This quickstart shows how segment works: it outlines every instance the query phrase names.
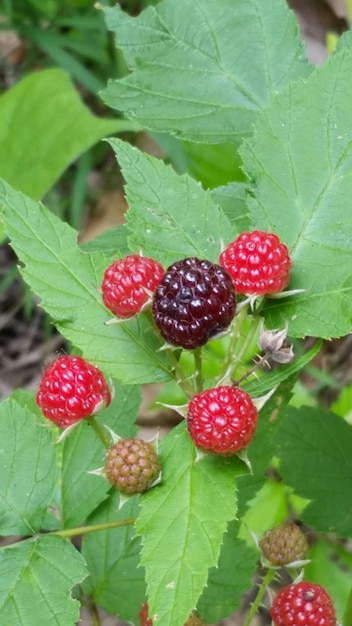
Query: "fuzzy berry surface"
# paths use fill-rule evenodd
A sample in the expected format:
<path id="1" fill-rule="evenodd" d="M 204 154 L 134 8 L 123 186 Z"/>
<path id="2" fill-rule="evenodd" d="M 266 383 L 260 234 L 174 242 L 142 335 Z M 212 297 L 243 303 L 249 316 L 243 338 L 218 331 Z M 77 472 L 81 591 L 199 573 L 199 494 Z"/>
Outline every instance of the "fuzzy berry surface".
<path id="1" fill-rule="evenodd" d="M 248 295 L 263 295 L 281 292 L 289 283 L 291 263 L 287 246 L 281 242 L 277 235 L 257 230 L 250 232 L 244 232 L 220 254 L 220 263 L 231 276 L 237 293 Z"/>
<path id="2" fill-rule="evenodd" d="M 134 438 L 120 440 L 112 447 L 107 456 L 105 464 L 105 474 L 110 483 L 118 490 L 122 493 L 129 495 L 143 492 L 150 488 L 158 477 L 161 470 L 161 464 L 154 448 L 152 444 L 141 439 Z"/>
<path id="3" fill-rule="evenodd" d="M 152 311 L 155 323 L 165 341 L 170 344 L 188 349 L 194 349 L 203 345 L 211 338 L 227 328 L 235 315 L 236 307 L 236 295 L 230 276 L 222 267 L 207 260 L 200 260 L 194 257 L 190 257 L 179 261 L 173 264 L 168 268 L 154 294 Z"/>
<path id="4" fill-rule="evenodd" d="M 187 425 L 191 439 L 197 447 L 219 454 L 233 454 L 246 447 L 252 440 L 257 426 L 258 412 L 249 394 L 241 389 L 230 386 L 220 386 L 202 392 L 193 396 L 188 406 Z"/>
<path id="5" fill-rule="evenodd" d="M 296 523 L 288 521 L 281 524 L 267 531 L 262 539 L 259 543 L 263 556 L 274 566 L 283 566 L 305 558 L 309 547 L 306 537 L 304 533 Z"/>
<path id="6" fill-rule="evenodd" d="M 130 255 L 122 259 L 116 261 L 108 267 L 105 271 L 101 288 L 104 305 L 115 315 L 123 319 L 127 319 L 139 313 L 148 300 L 149 296 L 148 291 L 153 292 L 159 283 L 164 273 L 163 267 L 156 261 L 150 258 L 136 255 Z"/>
<path id="7" fill-rule="evenodd" d="M 334 606 L 332 600 L 324 588 L 317 584 L 305 581 L 283 587 L 277 594 L 273 602 L 271 610 L 271 616 L 275 626 L 336 626 L 336 616 Z"/>
<path id="8" fill-rule="evenodd" d="M 100 370 L 79 356 L 61 355 L 46 369 L 40 383 L 36 397 L 36 401 L 45 416 L 61 428 L 65 428 L 83 419 L 95 414 L 99 410 L 109 405 L 111 401 L 111 395 L 109 386 Z"/>

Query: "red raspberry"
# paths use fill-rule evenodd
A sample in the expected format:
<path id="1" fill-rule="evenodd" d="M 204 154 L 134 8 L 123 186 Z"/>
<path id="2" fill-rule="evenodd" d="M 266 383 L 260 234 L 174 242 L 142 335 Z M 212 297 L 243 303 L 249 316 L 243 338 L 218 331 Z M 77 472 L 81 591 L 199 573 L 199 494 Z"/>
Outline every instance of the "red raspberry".
<path id="1" fill-rule="evenodd" d="M 122 259 L 116 261 L 106 269 L 102 284 L 102 291 L 103 301 L 106 307 L 118 317 L 126 319 L 138 314 L 149 298 L 147 291 L 154 291 L 161 279 L 164 273 L 163 267 L 156 261 L 147 257 L 135 255 L 130 255 Z"/>
<path id="2" fill-rule="evenodd" d="M 151 487 L 158 477 L 161 469 L 161 464 L 154 448 L 151 443 L 138 438 L 120 439 L 111 449 L 108 454 L 105 464 L 105 474 L 110 483 L 118 490 L 123 493 L 128 494 L 142 493 Z"/>
<path id="3" fill-rule="evenodd" d="M 271 616 L 275 626 L 336 626 L 336 619 L 335 610 L 331 598 L 324 589 L 318 584 L 304 581 L 299 583 L 290 585 L 281 589 L 276 596 L 273 602 L 271 610 Z"/>
<path id="4" fill-rule="evenodd" d="M 249 295 L 261 295 L 277 293 L 283 290 L 289 284 L 291 262 L 287 246 L 281 242 L 276 235 L 256 230 L 252 232 L 244 232 L 220 254 L 220 263 L 229 273 L 233 281 L 237 293 Z"/>
<path id="5" fill-rule="evenodd" d="M 102 373 L 97 368 L 78 356 L 61 355 L 45 370 L 37 393 L 36 400 L 45 417 L 52 421 L 61 428 L 66 428 L 72 424 L 92 415 L 110 404 L 111 398 L 109 387 Z"/>
<path id="6" fill-rule="evenodd" d="M 162 336 L 168 343 L 188 349 L 192 349 L 202 346 L 212 337 L 227 328 L 235 315 L 236 305 L 235 291 L 230 276 L 222 267 L 209 261 L 195 258 L 187 258 L 173 264 L 169 267 L 154 294 L 152 309 L 154 320 Z"/>
<path id="7" fill-rule="evenodd" d="M 187 422 L 190 435 L 196 446 L 220 454 L 232 454 L 247 446 L 251 441 L 255 433 L 258 416 L 258 412 L 251 398 L 244 390 L 230 386 L 219 386 L 219 387 L 206 390 L 194 396 L 189 403 Z"/>

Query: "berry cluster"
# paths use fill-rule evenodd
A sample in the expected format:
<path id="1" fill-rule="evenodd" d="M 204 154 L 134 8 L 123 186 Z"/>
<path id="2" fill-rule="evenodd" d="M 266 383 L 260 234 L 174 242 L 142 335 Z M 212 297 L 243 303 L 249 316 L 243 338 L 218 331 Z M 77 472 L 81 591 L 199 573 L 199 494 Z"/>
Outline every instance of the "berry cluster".
<path id="1" fill-rule="evenodd" d="M 237 293 L 249 295 L 261 295 L 277 293 L 283 290 L 289 284 L 291 262 L 288 249 L 279 239 L 276 235 L 257 230 L 250 232 L 244 232 L 220 254 L 220 263 L 229 273 L 233 281 Z"/>
<path id="2" fill-rule="evenodd" d="M 227 329 L 235 314 L 236 306 L 235 290 L 230 277 L 226 271 L 218 265 L 206 260 L 200 260 L 193 257 L 176 262 L 169 267 L 156 290 L 153 299 L 152 310 L 155 323 L 164 339 L 170 344 L 188 349 L 193 349 L 201 346 L 217 334 Z"/>
<path id="3" fill-rule="evenodd" d="M 130 495 L 143 492 L 150 488 L 157 479 L 161 470 L 161 465 L 156 452 L 152 444 L 141 439 L 133 438 L 128 439 L 121 439 L 111 448 L 107 456 L 105 464 L 105 474 L 110 483 L 118 490 L 122 493 Z"/>
<path id="4" fill-rule="evenodd" d="M 42 378 L 36 398 L 37 403 L 46 417 L 60 427 L 65 428 L 79 421 L 96 413 L 110 404 L 111 396 L 109 386 L 100 370 L 80 357 L 76 356 L 61 355 L 47 368 Z"/>
<path id="5" fill-rule="evenodd" d="M 203 449 L 220 454 L 234 454 L 249 444 L 254 436 L 258 417 L 258 412 L 248 393 L 241 389 L 230 386 L 219 386 L 195 395 L 190 401 L 188 409 L 187 424 L 190 435 L 195 445 Z"/>
<path id="6" fill-rule="evenodd" d="M 301 560 L 305 558 L 308 550 L 308 543 L 305 535 L 298 525 L 293 522 L 287 521 L 267 531 L 262 539 L 259 543 L 263 556 L 274 566 L 284 566 L 297 561 Z"/>

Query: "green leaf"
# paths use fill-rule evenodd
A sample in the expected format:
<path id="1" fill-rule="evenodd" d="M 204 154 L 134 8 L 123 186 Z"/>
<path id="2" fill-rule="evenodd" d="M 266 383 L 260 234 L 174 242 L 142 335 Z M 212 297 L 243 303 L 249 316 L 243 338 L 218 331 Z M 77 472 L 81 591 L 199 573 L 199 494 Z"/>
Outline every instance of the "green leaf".
<path id="1" fill-rule="evenodd" d="M 160 443 L 160 456 L 163 468 L 162 483 L 144 494 L 141 503 L 141 511 L 136 524 L 136 532 L 142 536 L 142 553 L 141 562 L 145 566 L 148 595 L 149 612 L 157 626 L 182 626 L 195 606 L 207 580 L 208 568 L 216 566 L 227 522 L 235 518 L 236 512 L 236 476 L 245 471 L 243 464 L 235 457 L 220 458 L 216 455 L 208 455 L 200 460 L 196 458 L 196 449 L 190 439 L 183 422 Z"/>
<path id="2" fill-rule="evenodd" d="M 120 616 L 124 619 L 138 623 L 138 613 L 145 599 L 146 594 L 143 568 L 139 567 L 140 551 L 140 539 L 134 537 L 134 531 L 133 526 L 127 525 L 117 528 L 112 528 L 87 535 L 83 539 L 82 553 L 87 563 L 90 574 L 83 586 L 84 592 L 109 613 Z M 133 518 L 138 514 L 139 497 L 130 498 L 119 510 L 119 495 L 115 492 L 89 519 L 89 524 L 98 524 Z"/>
<path id="3" fill-rule="evenodd" d="M 103 137 L 115 133 L 135 129 L 130 122 L 116 119 L 106 119 L 94 117 L 83 104 L 78 94 L 66 73 L 58 68 L 32 73 L 0 97 L 0 177 L 5 179 L 11 185 L 34 199 L 40 199 L 49 189 L 69 165 L 74 160 Z"/>
<path id="4" fill-rule="evenodd" d="M 106 325 L 111 316 L 102 303 L 100 287 L 104 271 L 109 262 L 102 253 L 84 253 L 77 245 L 77 232 L 61 221 L 41 205 L 15 191 L 3 181 L 0 181 L 0 204 L 5 206 L 4 219 L 7 233 L 20 260 L 25 264 L 22 274 L 35 293 L 41 298 L 41 305 L 51 316 L 62 334 L 82 351 L 84 357 L 94 363 L 112 377 L 131 384 L 162 381 L 169 379 L 169 365 L 166 355 L 159 351 L 161 340 L 157 337 L 147 316 L 143 314 L 125 323 Z"/>
<path id="5" fill-rule="evenodd" d="M 81 581 L 87 574 L 87 568 L 81 555 L 68 541 L 59 537 L 47 536 L 27 540 L 0 549 L 0 577 L 2 581 L 0 592 L 0 622 L 5 625 L 47 626 L 53 624 L 57 626 L 74 626 L 79 618 L 79 603 L 71 598 L 71 591 L 73 586 Z"/>
<path id="6" fill-rule="evenodd" d="M 279 384 L 271 396 L 260 411 L 255 437 L 248 447 L 248 457 L 252 467 L 252 473 L 247 475 L 239 476 L 238 481 L 238 505 L 240 518 L 242 518 L 244 512 L 247 508 L 250 501 L 262 487 L 265 481 L 265 473 L 276 451 L 273 437 L 281 421 L 284 409 L 292 394 L 292 390 L 297 377 L 297 373 L 288 378 Z"/>
<path id="7" fill-rule="evenodd" d="M 204 191 L 200 185 L 187 175 L 179 176 L 172 168 L 161 161 L 139 151 L 125 142 L 114 139 L 109 141 L 117 155 L 117 158 L 127 184 L 126 196 L 130 207 L 127 213 L 128 227 L 133 233 L 129 239 L 130 248 L 137 252 L 142 248 L 144 254 L 157 259 L 166 266 L 175 261 L 188 256 L 204 258 L 217 262 L 221 247 L 221 240 L 228 238 L 231 233 L 231 226 L 225 215 L 213 202 L 209 191 Z"/>
<path id="8" fill-rule="evenodd" d="M 111 486 L 109 482 L 100 476 L 91 476 L 88 472 L 104 466 L 105 451 L 100 441 L 87 423 L 83 421 L 63 442 L 61 489 L 60 515 L 64 528 L 76 527 L 83 523 L 101 501 L 106 498 Z M 106 425 L 121 437 L 132 437 L 136 435 L 137 429 L 135 421 L 140 402 L 140 388 L 131 386 L 124 387 L 115 383 L 115 396 L 110 406 L 100 413 L 96 418 L 101 425 Z"/>
<path id="9" fill-rule="evenodd" d="M 51 431 L 45 428 L 40 418 L 39 409 L 33 410 L 33 396 L 30 392 L 18 391 L 0 405 L 1 440 L 0 455 L 0 472 L 1 476 L 0 497 L 0 523 L 2 535 L 32 534 L 40 530 L 56 482 L 56 454 Z"/>
<path id="10" fill-rule="evenodd" d="M 346 569 L 346 563 L 341 560 L 335 546 L 322 539 L 318 539 L 311 547 L 307 556 L 311 561 L 305 568 L 305 580 L 320 584 L 324 587 L 333 599 L 339 623 L 343 623 L 342 619 L 352 585 L 352 575 L 351 568 Z"/>
<path id="11" fill-rule="evenodd" d="M 79 245 L 81 249 L 86 252 L 96 252 L 96 251 L 104 253 L 108 258 L 109 256 L 111 262 L 119 258 L 121 258 L 131 253 L 127 243 L 128 231 L 126 225 L 124 224 L 110 229 L 97 236 L 94 240 Z"/>
<path id="12" fill-rule="evenodd" d="M 217 567 L 210 570 L 207 586 L 204 590 L 197 607 L 200 614 L 207 622 L 216 623 L 234 611 L 240 606 L 243 594 L 251 587 L 251 580 L 257 568 L 258 551 L 250 547 L 242 540 L 237 538 L 237 524 L 231 522 L 225 535 Z"/>
<path id="13" fill-rule="evenodd" d="M 232 239 L 234 239 L 242 232 L 250 229 L 250 221 L 247 208 L 246 187 L 244 183 L 238 182 L 234 182 L 226 185 L 218 187 L 212 190 L 211 194 L 215 203 L 220 206 L 232 225 Z M 230 243 L 231 239 L 227 239 L 226 243 Z"/>
<path id="14" fill-rule="evenodd" d="M 311 407 L 302 407 L 298 409 L 288 406 L 275 438 L 278 446 L 277 453 L 280 460 L 280 473 L 285 483 L 292 487 L 298 495 L 305 497 L 311 501 L 302 514 L 302 519 L 310 526 L 319 531 L 329 532 L 333 531 L 342 536 L 352 536 L 352 505 L 350 495 L 352 468 L 352 427 L 335 414 Z"/>
<path id="15" fill-rule="evenodd" d="M 200 144 L 192 142 L 180 140 L 173 136 L 160 133 L 152 135 L 161 146 L 165 152 L 168 159 L 179 173 L 188 173 L 197 180 L 206 188 L 213 188 L 237 180 L 243 181 L 244 177 L 241 167 L 241 160 L 238 154 L 238 151 L 234 143 L 216 144 Z"/>
<path id="16" fill-rule="evenodd" d="M 292 277 L 289 288 L 304 289 L 304 293 L 281 300 L 271 300 L 263 311 L 268 326 L 281 328 L 288 322 L 290 335 L 302 337 L 308 335 L 329 338 L 349 334 L 352 326 L 352 281 L 350 268 L 352 261 L 352 223 L 350 203 L 351 187 L 352 148 L 350 140 L 350 104 L 352 97 L 352 85 L 349 79 L 352 71 L 352 50 L 345 49 L 331 57 L 324 67 L 318 69 L 304 82 L 289 85 L 285 92 L 277 96 L 267 111 L 261 114 L 256 126 L 254 137 L 246 142 L 241 151 L 245 168 L 256 185 L 248 202 L 253 224 L 257 228 L 277 232 L 289 248 L 293 262 Z"/>
<path id="17" fill-rule="evenodd" d="M 148 9 L 136 18 L 129 17 L 118 6 L 104 9 L 108 26 L 115 34 L 118 47 L 122 50 L 132 73 L 119 81 L 110 81 L 102 96 L 108 105 L 125 113 L 128 118 L 137 120 L 145 127 L 157 132 L 171 132 L 189 140 L 207 143 L 233 142 L 252 132 L 252 126 L 258 112 L 268 106 L 272 93 L 278 91 L 289 81 L 306 76 L 310 70 L 300 41 L 296 19 L 282 0 L 239 0 L 234 4 L 233 0 L 203 0 L 197 2 L 165 0 L 156 7 Z"/>

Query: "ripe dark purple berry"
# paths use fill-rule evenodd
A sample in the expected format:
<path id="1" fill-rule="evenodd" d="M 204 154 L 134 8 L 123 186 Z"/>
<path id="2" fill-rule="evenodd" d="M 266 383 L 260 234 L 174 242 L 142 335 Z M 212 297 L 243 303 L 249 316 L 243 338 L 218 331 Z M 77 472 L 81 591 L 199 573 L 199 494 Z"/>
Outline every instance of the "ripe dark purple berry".
<path id="1" fill-rule="evenodd" d="M 228 327 L 234 317 L 236 308 L 236 299 L 234 287 L 230 276 L 224 268 L 207 260 L 202 260 L 192 257 L 184 259 L 173 264 L 167 269 L 154 294 L 152 310 L 155 323 L 164 339 L 170 344 L 188 349 L 194 349 L 203 345 L 210 339 Z"/>

